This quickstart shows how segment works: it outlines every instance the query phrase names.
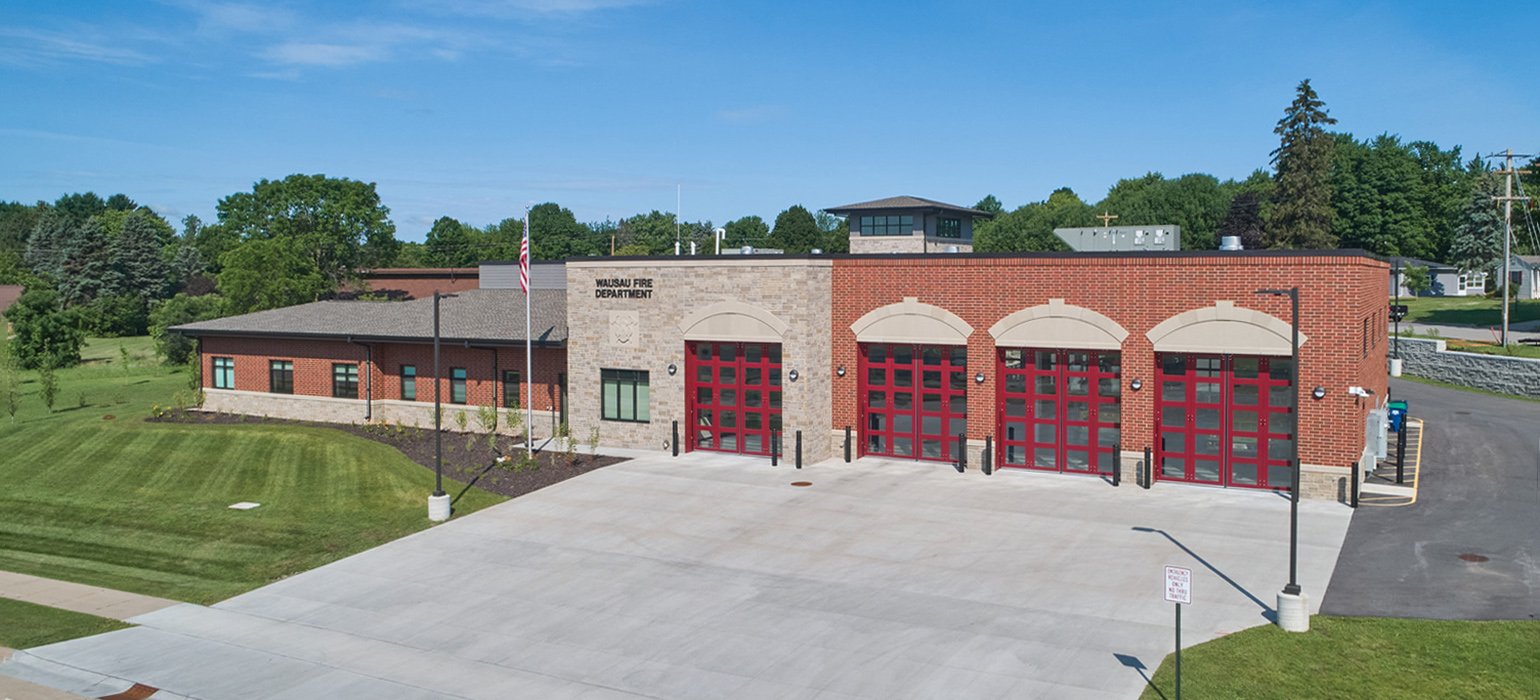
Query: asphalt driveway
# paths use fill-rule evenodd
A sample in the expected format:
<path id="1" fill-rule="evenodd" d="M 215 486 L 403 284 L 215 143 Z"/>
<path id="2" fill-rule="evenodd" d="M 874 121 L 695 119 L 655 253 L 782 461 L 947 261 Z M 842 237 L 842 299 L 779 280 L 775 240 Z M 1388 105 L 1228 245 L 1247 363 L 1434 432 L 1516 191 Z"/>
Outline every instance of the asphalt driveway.
<path id="1" fill-rule="evenodd" d="M 1408 506 L 1360 509 L 1354 517 L 1323 610 L 1331 614 L 1446 619 L 1540 619 L 1540 403 L 1508 399 L 1393 379 L 1391 383 L 1393 397 L 1409 401 L 1411 414 L 1425 419 L 1417 503 Z"/>
<path id="2" fill-rule="evenodd" d="M 1195 602 L 1184 611 L 1184 641 L 1191 644 L 1268 621 L 1286 570 L 1287 501 L 1276 494 L 1161 485 L 1151 492 L 1082 477 L 1019 473 L 958 475 L 946 466 L 874 461 L 817 464 L 801 471 L 738 457 L 647 457 L 596 471 L 210 607 L 182 605 L 135 618 L 136 628 L 20 652 L 0 672 L 84 694 L 116 693 L 135 681 L 163 689 L 155 698 L 776 698 L 1133 698 L 1145 684 L 1143 674 L 1171 650 L 1171 606 L 1161 601 L 1163 564 L 1191 567 Z M 1318 597 L 1331 574 L 1351 511 L 1335 503 L 1307 502 L 1302 505 L 1301 583 Z"/>

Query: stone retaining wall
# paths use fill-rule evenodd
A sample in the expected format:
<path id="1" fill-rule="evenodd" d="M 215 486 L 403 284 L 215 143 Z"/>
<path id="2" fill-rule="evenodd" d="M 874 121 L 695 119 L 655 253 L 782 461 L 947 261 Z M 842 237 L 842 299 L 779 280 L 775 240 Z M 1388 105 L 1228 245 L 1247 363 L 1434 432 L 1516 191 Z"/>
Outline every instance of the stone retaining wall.
<path id="1" fill-rule="evenodd" d="M 1448 350 L 1444 340 L 1403 338 L 1399 342 L 1404 373 L 1449 383 L 1503 393 L 1540 398 L 1540 360 L 1534 359 Z"/>

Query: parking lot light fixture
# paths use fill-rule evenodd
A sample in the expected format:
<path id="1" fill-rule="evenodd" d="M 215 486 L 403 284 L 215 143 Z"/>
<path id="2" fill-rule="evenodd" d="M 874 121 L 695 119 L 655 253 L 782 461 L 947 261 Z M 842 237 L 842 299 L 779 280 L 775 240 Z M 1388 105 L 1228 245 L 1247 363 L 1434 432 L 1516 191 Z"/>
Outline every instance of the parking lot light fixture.
<path id="1" fill-rule="evenodd" d="M 1280 593 L 1277 614 L 1278 625 L 1287 631 L 1308 631 L 1308 606 L 1297 578 L 1298 524 L 1298 507 L 1300 496 L 1299 428 L 1302 423 L 1299 414 L 1299 392 L 1301 372 L 1299 357 L 1299 287 L 1285 289 L 1260 289 L 1255 292 L 1261 295 L 1289 297 L 1291 305 L 1291 357 L 1292 367 L 1290 408 L 1294 421 L 1294 433 L 1291 440 L 1290 457 L 1291 472 L 1289 544 L 1289 567 L 1288 582 Z"/>
<path id="2" fill-rule="evenodd" d="M 435 289 L 433 300 L 433 357 L 434 403 L 435 467 L 435 488 L 429 500 L 429 520 L 440 521 L 447 520 L 450 514 L 449 498 L 442 487 L 442 394 L 440 340 L 440 301 L 445 298 L 455 298 L 456 294 L 442 294 Z"/>

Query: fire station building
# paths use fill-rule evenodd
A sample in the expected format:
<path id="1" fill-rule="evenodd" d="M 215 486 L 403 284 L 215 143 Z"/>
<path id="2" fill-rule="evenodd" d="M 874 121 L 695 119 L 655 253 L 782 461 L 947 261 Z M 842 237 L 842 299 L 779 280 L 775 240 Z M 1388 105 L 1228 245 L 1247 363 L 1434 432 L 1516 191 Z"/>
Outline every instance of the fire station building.
<path id="1" fill-rule="evenodd" d="M 515 405 L 522 381 L 534 382 L 537 439 L 564 421 L 580 439 L 596 428 L 605 445 L 667 451 L 715 451 L 768 458 L 778 434 L 786 456 L 800 431 L 805 462 L 840 457 L 850 434 L 852 457 L 881 470 L 884 459 L 981 465 L 987 448 L 993 467 L 1098 476 L 1120 465 L 1129 475 L 1149 448 L 1156 481 L 1246 489 L 1288 489 L 1296 441 L 1303 497 L 1340 498 L 1354 463 L 1370 463 L 1377 417 L 1386 395 L 1386 263 L 1358 250 L 1012 254 L 943 253 L 575 259 L 535 268 L 535 376 L 523 377 L 524 298 L 518 288 L 492 288 L 499 276 L 482 271 L 482 287 L 443 301 L 445 356 L 439 378 L 432 375 L 429 298 L 405 302 L 323 302 L 178 327 L 201 338 L 207 409 L 333 421 L 395 420 L 431 426 L 432 383 L 438 381 L 449 409 Z M 1291 359 L 1291 301 L 1264 291 L 1299 288 L 1298 367 Z"/>

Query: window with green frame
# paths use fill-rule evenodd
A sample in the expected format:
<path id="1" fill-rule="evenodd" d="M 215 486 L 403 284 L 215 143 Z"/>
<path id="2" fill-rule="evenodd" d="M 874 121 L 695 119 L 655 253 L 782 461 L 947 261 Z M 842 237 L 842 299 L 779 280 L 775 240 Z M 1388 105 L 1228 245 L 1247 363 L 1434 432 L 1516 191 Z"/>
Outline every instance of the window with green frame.
<path id="1" fill-rule="evenodd" d="M 522 398 L 519 372 L 512 370 L 504 370 L 502 374 L 502 384 L 503 400 L 502 404 L 504 408 L 519 408 Z"/>
<path id="2" fill-rule="evenodd" d="M 650 422 L 649 402 L 650 398 L 649 375 L 647 371 L 633 370 L 601 369 L 602 399 L 602 418 L 606 420 L 645 423 Z"/>
<path id="3" fill-rule="evenodd" d="M 451 368 L 450 385 L 450 402 L 456 404 L 467 404 L 467 371 L 463 368 Z"/>
<path id="4" fill-rule="evenodd" d="M 416 385 L 417 371 L 415 365 L 402 365 L 400 372 L 401 396 L 402 400 L 412 401 L 416 400 L 417 389 Z"/>
<path id="5" fill-rule="evenodd" d="M 960 239 L 962 236 L 962 223 L 960 218 L 943 217 L 938 219 L 937 224 L 937 236 L 941 238 L 955 238 Z"/>
<path id="6" fill-rule="evenodd" d="M 354 364 L 333 363 L 333 396 L 337 398 L 358 399 L 358 366 Z"/>
<path id="7" fill-rule="evenodd" d="M 889 215 L 885 216 L 859 216 L 860 236 L 905 236 L 912 235 L 914 231 L 914 217 L 910 215 Z"/>
<path id="8" fill-rule="evenodd" d="M 229 357 L 213 357 L 212 362 L 212 387 L 218 389 L 234 389 L 234 359 Z"/>

